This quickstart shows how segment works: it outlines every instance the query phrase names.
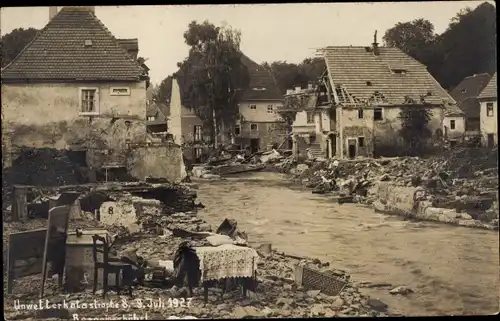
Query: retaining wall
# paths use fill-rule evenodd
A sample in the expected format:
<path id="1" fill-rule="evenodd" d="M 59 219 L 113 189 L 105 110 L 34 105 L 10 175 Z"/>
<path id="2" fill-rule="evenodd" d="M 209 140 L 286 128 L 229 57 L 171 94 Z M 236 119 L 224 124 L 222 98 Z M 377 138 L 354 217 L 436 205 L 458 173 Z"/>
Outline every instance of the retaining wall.
<path id="1" fill-rule="evenodd" d="M 480 221 L 472 219 L 471 216 L 465 213 L 458 213 L 453 209 L 448 209 L 432 207 L 432 203 L 428 201 L 418 201 L 415 206 L 414 197 L 415 193 L 421 189 L 414 187 L 397 186 L 387 182 L 378 182 L 370 189 L 369 193 L 377 199 L 373 204 L 374 209 L 378 212 L 389 214 L 394 214 L 416 219 L 429 221 L 433 221 L 452 224 L 462 226 L 489 229 L 499 229 L 493 225 L 487 224 Z"/>

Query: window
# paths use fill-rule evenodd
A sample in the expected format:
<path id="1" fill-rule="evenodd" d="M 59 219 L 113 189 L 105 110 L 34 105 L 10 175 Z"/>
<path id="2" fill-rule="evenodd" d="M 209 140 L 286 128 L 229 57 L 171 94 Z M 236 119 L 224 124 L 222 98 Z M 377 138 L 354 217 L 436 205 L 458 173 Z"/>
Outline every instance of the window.
<path id="1" fill-rule="evenodd" d="M 366 85 L 368 86 L 372 86 L 372 82 L 370 81 L 366 81 Z"/>
<path id="2" fill-rule="evenodd" d="M 256 110 L 256 105 L 250 105 L 250 107 L 249 105 L 250 109 Z"/>
<path id="3" fill-rule="evenodd" d="M 250 129 L 253 131 L 258 129 L 258 128 L 257 124 L 252 123 L 251 125 L 250 123 Z"/>
<path id="4" fill-rule="evenodd" d="M 128 87 L 111 87 L 110 90 L 110 95 L 113 96 L 125 96 L 130 95 L 130 88 Z"/>
<path id="5" fill-rule="evenodd" d="M 155 119 L 155 117 L 153 116 L 148 116 L 147 119 L 147 121 L 154 121 Z"/>
<path id="6" fill-rule="evenodd" d="M 240 135 L 241 133 L 241 129 L 239 125 L 236 125 L 234 129 L 235 136 L 236 135 Z"/>
<path id="7" fill-rule="evenodd" d="M 374 108 L 374 120 L 378 121 L 383 119 L 382 110 L 382 108 Z"/>
<path id="8" fill-rule="evenodd" d="M 272 114 L 274 112 L 273 109 L 273 105 L 268 105 L 267 108 L 267 112 Z"/>
<path id="9" fill-rule="evenodd" d="M 314 113 L 312 112 L 307 112 L 307 123 L 309 124 L 314 123 Z"/>
<path id="10" fill-rule="evenodd" d="M 358 109 L 358 117 L 359 119 L 363 119 L 364 118 L 363 109 L 359 108 L 361 109 Z"/>
<path id="11" fill-rule="evenodd" d="M 202 141 L 202 126 L 198 125 L 195 125 L 194 128 L 194 141 L 197 142 Z"/>
<path id="12" fill-rule="evenodd" d="M 450 142 L 450 147 L 456 147 L 457 143 L 457 140 L 452 140 L 448 141 Z"/>
<path id="13" fill-rule="evenodd" d="M 492 117 L 494 116 L 493 107 L 493 103 L 487 103 L 486 108 L 487 106 L 487 115 L 488 117 Z"/>
<path id="14" fill-rule="evenodd" d="M 83 114 L 97 114 L 98 112 L 98 92 L 96 88 L 82 88 L 80 92 L 80 113 Z"/>
<path id="15" fill-rule="evenodd" d="M 450 129 L 453 130 L 455 129 L 455 120 L 450 120 Z"/>
<path id="16" fill-rule="evenodd" d="M 195 156 L 198 160 L 202 155 L 202 149 L 200 148 L 195 148 Z"/>
<path id="17" fill-rule="evenodd" d="M 365 137 L 358 137 L 358 145 L 359 147 L 363 147 L 365 146 L 364 141 L 365 143 L 364 138 Z"/>

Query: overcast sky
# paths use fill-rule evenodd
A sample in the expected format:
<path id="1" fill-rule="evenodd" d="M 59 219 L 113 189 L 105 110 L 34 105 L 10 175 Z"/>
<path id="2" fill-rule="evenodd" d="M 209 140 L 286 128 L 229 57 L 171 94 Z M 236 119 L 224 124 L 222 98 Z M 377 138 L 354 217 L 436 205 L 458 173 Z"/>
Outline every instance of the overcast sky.
<path id="1" fill-rule="evenodd" d="M 442 33 L 459 10 L 466 7 L 474 8 L 484 1 L 435 1 L 437 2 L 355 3 L 280 4 L 235 5 L 157 6 L 120 6 L 96 7 L 96 15 L 117 38 L 139 38 L 139 55 L 148 58 L 147 64 L 151 69 L 150 74 L 152 82 L 157 84 L 168 75 L 176 71 L 176 64 L 187 56 L 188 48 L 184 43 L 183 34 L 191 20 L 203 21 L 208 20 L 215 24 L 227 23 L 242 32 L 241 50 L 256 62 L 281 60 L 296 63 L 315 55 L 315 49 L 329 45 L 369 45 L 373 40 L 374 31 L 378 30 L 379 40 L 386 31 L 398 22 L 404 22 L 423 17 L 434 23 L 436 33 Z M 1 8 L 1 34 L 9 33 L 16 28 L 43 28 L 48 21 L 49 7 Z"/>

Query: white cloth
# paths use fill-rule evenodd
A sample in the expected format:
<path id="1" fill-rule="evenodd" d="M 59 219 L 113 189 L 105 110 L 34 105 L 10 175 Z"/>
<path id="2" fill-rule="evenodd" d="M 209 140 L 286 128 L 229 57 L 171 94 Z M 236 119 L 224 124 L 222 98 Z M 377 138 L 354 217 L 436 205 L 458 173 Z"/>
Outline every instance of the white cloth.
<path id="1" fill-rule="evenodd" d="M 213 246 L 217 246 L 225 244 L 233 244 L 234 241 L 229 236 L 225 235 L 213 235 L 206 238 L 206 240 Z"/>
<path id="2" fill-rule="evenodd" d="M 200 262 L 200 269 L 202 274 L 201 281 L 218 280 L 225 278 L 250 277 L 254 277 L 257 266 L 258 254 L 253 248 L 243 247 L 229 244 L 225 244 L 215 247 L 196 247 L 195 249 Z"/>

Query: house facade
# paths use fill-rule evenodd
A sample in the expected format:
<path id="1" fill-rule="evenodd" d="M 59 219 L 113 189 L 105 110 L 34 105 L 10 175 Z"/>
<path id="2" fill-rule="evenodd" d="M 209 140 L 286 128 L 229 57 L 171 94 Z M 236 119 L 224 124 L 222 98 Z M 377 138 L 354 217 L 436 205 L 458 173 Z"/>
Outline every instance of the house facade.
<path id="1" fill-rule="evenodd" d="M 287 135 L 287 127 L 285 122 L 276 111 L 282 107 L 283 101 L 283 97 L 271 72 L 247 57 L 248 56 L 242 55 L 242 62 L 248 69 L 250 80 L 249 86 L 242 96 L 239 106 L 239 113 L 240 117 L 235 126 L 233 131 L 234 137 L 234 144 L 238 145 L 242 149 L 250 148 L 251 153 L 268 149 L 274 144 L 279 144 L 284 140 Z"/>
<path id="2" fill-rule="evenodd" d="M 389 155 L 405 146 L 398 132 L 401 127 L 400 112 L 403 108 L 424 108 L 431 111 L 431 117 L 428 126 L 436 139 L 442 138 L 445 113 L 456 104 L 453 99 L 428 72 L 425 66 L 407 55 L 397 48 L 379 47 L 376 41 L 369 47 L 328 47 L 321 50 L 327 69 L 320 79 L 318 85 L 309 98 L 303 99 L 307 104 L 299 104 L 301 108 L 315 116 L 309 116 L 311 126 L 314 119 L 317 136 L 323 157 L 353 158 L 359 156 Z"/>
<path id="3" fill-rule="evenodd" d="M 253 151 L 263 150 L 276 143 L 281 143 L 287 135 L 286 124 L 275 111 L 282 106 L 282 96 L 270 71 L 259 65 L 243 55 L 242 62 L 248 68 L 250 79 L 250 86 L 242 95 L 239 105 L 239 118 L 231 128 L 222 128 L 218 136 L 218 143 L 231 143 L 238 146 L 242 149 L 249 148 Z M 172 83 L 172 90 L 170 102 L 169 132 L 174 136 L 174 140 L 183 147 L 183 153 L 187 160 L 199 161 L 208 153 L 211 143 L 211 129 L 206 127 L 203 121 L 196 115 L 195 111 L 187 107 L 188 103 L 182 100 L 179 79 L 174 79 Z"/>
<path id="4" fill-rule="evenodd" d="M 146 120 L 147 132 L 154 137 L 160 138 L 165 136 L 168 131 L 168 126 L 167 122 L 169 114 L 169 108 L 166 104 L 154 101 L 147 104 L 146 115 Z"/>
<path id="5" fill-rule="evenodd" d="M 23 146 L 39 148 L 44 147 L 86 151 L 88 164 L 97 167 L 113 158 L 114 151 L 123 150 L 128 143 L 145 142 L 146 130 L 146 91 L 149 80 L 147 70 L 136 60 L 138 48 L 137 41 L 127 40 L 125 48 L 110 32 L 95 15 L 94 7 L 64 7 L 59 11 L 52 6 L 49 10 L 49 22 L 12 62 L 2 70 L 2 127 L 6 128 L 7 135 L 2 138 L 10 153 L 15 153 L 16 149 Z"/>
<path id="6" fill-rule="evenodd" d="M 445 111 L 443 123 L 443 130 L 444 136 L 449 142 L 452 147 L 459 144 L 463 144 L 466 140 L 465 131 L 466 133 L 466 114 L 455 105 L 450 105 Z"/>
<path id="7" fill-rule="evenodd" d="M 491 148 L 498 146 L 498 124 L 497 115 L 498 111 L 497 96 L 497 73 L 495 73 L 490 80 L 488 84 L 480 94 L 478 98 L 480 103 L 480 126 L 482 145 Z"/>
<path id="8" fill-rule="evenodd" d="M 491 78 L 490 74 L 484 73 L 480 74 L 476 74 L 464 78 L 450 93 L 450 94 L 457 103 L 458 108 L 465 113 L 466 121 L 465 127 L 467 132 L 474 133 L 475 131 L 478 135 L 480 128 L 480 105 L 478 97 L 481 92 L 486 86 Z"/>

